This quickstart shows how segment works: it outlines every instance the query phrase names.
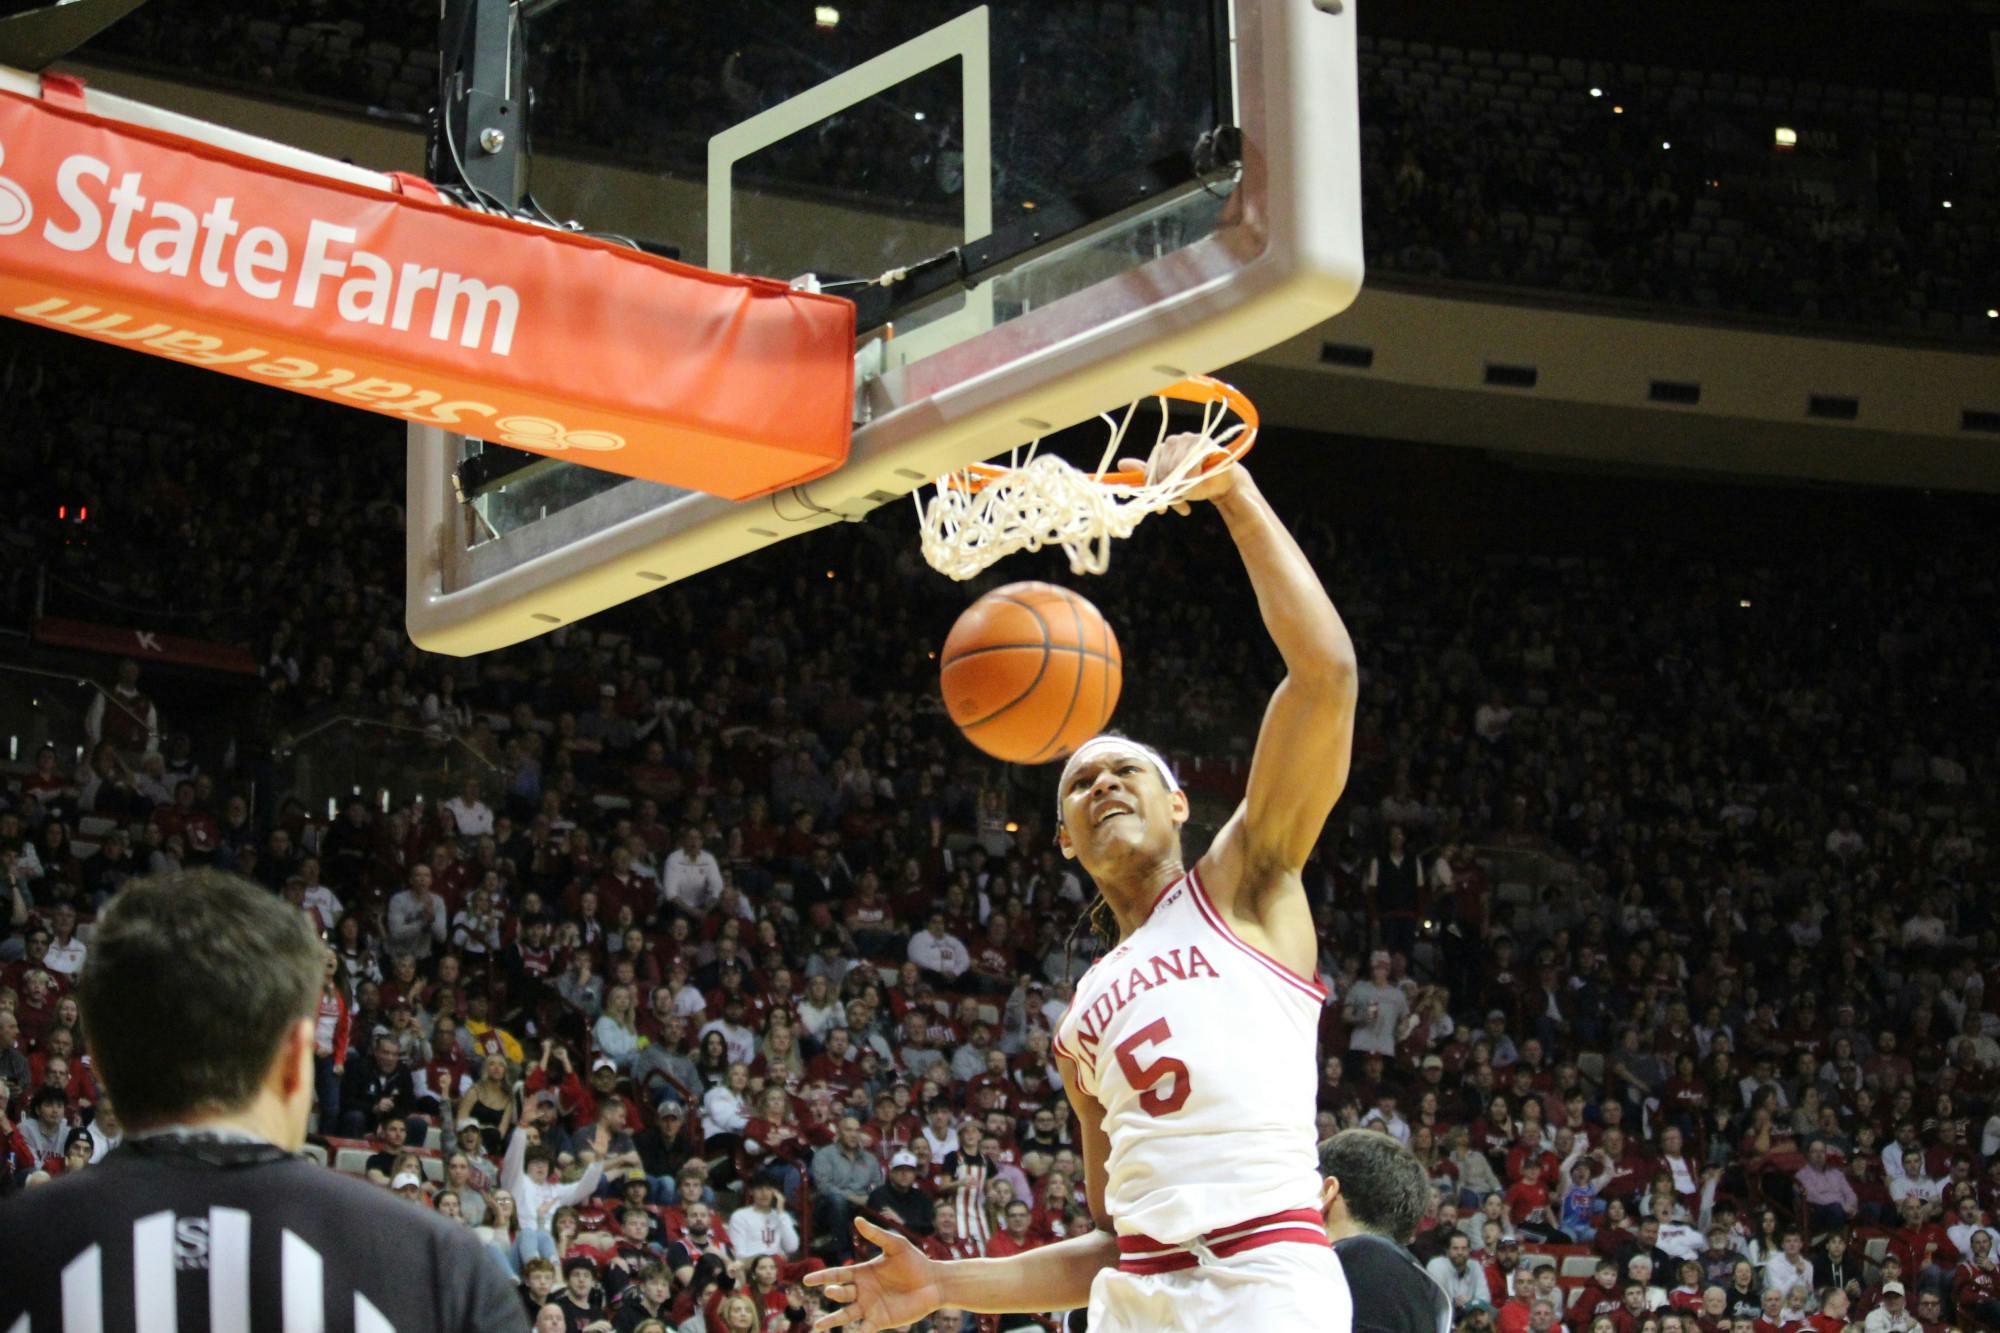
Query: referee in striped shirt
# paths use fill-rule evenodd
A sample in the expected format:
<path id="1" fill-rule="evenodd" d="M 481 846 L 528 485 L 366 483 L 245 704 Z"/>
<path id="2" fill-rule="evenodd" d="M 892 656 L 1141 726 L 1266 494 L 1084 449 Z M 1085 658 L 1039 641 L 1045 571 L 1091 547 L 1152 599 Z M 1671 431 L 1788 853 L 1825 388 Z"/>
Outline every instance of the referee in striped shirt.
<path id="1" fill-rule="evenodd" d="M 1435 1195 L 1427 1171 L 1409 1148 L 1377 1129 L 1349 1129 L 1321 1143 L 1319 1151 L 1323 1184 L 1321 1202 L 1330 1240 L 1344 1270 L 1352 1297 L 1352 1333 L 1452 1333 L 1455 1319 L 1453 1300 L 1407 1248 Z"/>
<path id="2" fill-rule="evenodd" d="M 200 869 L 130 882 L 101 917 L 78 990 L 88 1047 L 125 1125 L 124 1141 L 98 1165 L 0 1202 L 0 1333 L 527 1333 L 523 1307 L 506 1276 L 469 1230 L 380 1189 L 298 1157 L 313 1096 L 315 1023 L 325 950 L 299 911 L 255 884 Z"/>

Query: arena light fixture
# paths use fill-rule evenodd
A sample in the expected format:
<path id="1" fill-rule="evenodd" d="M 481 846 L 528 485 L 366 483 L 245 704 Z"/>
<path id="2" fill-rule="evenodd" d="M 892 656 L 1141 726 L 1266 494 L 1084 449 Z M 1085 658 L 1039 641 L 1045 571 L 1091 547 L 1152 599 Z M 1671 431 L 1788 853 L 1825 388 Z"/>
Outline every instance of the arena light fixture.
<path id="1" fill-rule="evenodd" d="M 1614 105 L 1612 109 L 1614 114 L 1620 115 L 1624 114 L 1624 109 L 1622 105 Z"/>
<path id="2" fill-rule="evenodd" d="M 1795 129 L 1781 126 L 1775 129 L 1774 136 L 1774 146 L 1781 151 L 1788 151 L 1798 147 L 1799 137 Z"/>
<path id="3" fill-rule="evenodd" d="M 1599 87 L 1593 86 L 1589 91 L 1589 95 L 1593 98 L 1601 98 L 1603 95 L 1603 90 Z"/>
<path id="4" fill-rule="evenodd" d="M 814 11 L 815 25 L 822 29 L 831 29 L 837 27 L 840 21 L 840 13 L 837 7 L 832 5 L 817 5 Z"/>
<path id="5" fill-rule="evenodd" d="M 1951 200 L 1947 199 L 1942 201 L 1942 207 L 1947 210 L 1951 209 L 1953 205 Z"/>
<path id="6" fill-rule="evenodd" d="M 1662 150 L 1671 150 L 1672 145 L 1670 141 L 1662 141 Z"/>
<path id="7" fill-rule="evenodd" d="M 1989 308 L 1986 314 L 1989 319 L 1993 319 L 2000 320 L 2000 308 Z"/>

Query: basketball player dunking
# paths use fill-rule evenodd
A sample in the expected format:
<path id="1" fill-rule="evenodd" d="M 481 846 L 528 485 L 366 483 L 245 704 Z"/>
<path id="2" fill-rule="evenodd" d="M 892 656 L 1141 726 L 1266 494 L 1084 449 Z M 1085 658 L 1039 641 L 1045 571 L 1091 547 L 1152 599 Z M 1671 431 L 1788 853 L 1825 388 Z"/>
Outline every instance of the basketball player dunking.
<path id="1" fill-rule="evenodd" d="M 840 1306 L 813 1327 L 875 1333 L 900 1328 L 944 1305 L 990 1314 L 1088 1306 L 1091 1333 L 1346 1331 L 1351 1325 L 1350 1293 L 1321 1225 L 1314 1119 L 1316 1030 L 1325 993 L 1314 980 L 1317 941 L 1299 873 L 1348 777 L 1357 686 L 1352 641 L 1307 559 L 1241 466 L 1221 470 L 1188 496 L 1217 505 L 1242 556 L 1266 625 L 1288 669 L 1266 709 L 1243 801 L 1196 866 L 1184 868 L 1179 833 L 1190 807 L 1164 758 L 1123 736 L 1098 735 L 1071 754 L 1058 787 L 1059 846 L 1092 876 L 1119 940 L 1082 978 L 1055 1037 L 1064 1083 L 1081 1125 L 1093 1233 L 1009 1258 L 938 1262 L 864 1220 L 858 1230 L 884 1252 L 870 1262 L 809 1275 Z M 1150 470 L 1160 476 L 1201 441 L 1191 435 L 1166 441 Z"/>

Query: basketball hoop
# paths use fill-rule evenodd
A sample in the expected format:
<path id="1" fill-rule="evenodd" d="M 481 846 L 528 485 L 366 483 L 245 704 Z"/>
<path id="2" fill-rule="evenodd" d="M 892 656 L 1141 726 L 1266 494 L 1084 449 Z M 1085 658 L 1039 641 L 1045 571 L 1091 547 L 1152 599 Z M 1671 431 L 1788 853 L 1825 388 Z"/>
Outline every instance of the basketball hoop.
<path id="1" fill-rule="evenodd" d="M 961 581 L 975 576 L 1007 555 L 1061 545 L 1075 574 L 1102 574 L 1108 568 L 1111 538 L 1126 539 L 1144 518 L 1177 504 L 1214 469 L 1233 465 L 1256 441 L 1259 418 L 1253 403 L 1236 388 L 1213 378 L 1198 375 L 1159 391 L 1162 421 L 1148 460 L 1168 438 L 1167 399 L 1204 405 L 1199 435 L 1209 448 L 1190 452 L 1171 472 L 1148 484 L 1144 470 L 1112 471 L 1139 403 L 1131 404 L 1121 417 L 1102 415 L 1112 434 L 1095 472 L 1084 472 L 1053 454 L 1038 454 L 1039 439 L 1010 455 L 1007 464 L 979 463 L 940 477 L 928 502 L 917 492 L 921 546 L 926 561 L 939 572 Z"/>

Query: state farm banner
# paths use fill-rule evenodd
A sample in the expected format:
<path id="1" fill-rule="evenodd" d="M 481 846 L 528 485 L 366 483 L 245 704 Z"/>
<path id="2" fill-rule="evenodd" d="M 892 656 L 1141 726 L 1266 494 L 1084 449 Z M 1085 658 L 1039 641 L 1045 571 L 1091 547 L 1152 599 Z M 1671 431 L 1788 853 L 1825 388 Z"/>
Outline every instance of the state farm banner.
<path id="1" fill-rule="evenodd" d="M 167 662 L 250 676 L 259 675 L 258 663 L 248 650 L 240 646 L 125 627 L 47 617 L 36 621 L 31 632 L 34 642 L 145 661 Z"/>
<path id="2" fill-rule="evenodd" d="M 0 92 L 0 313 L 321 398 L 628 475 L 741 500 L 823 475 L 845 462 L 851 431 L 854 306 L 841 298 L 792 291 L 784 282 L 713 273 L 605 242 L 293 170 L 150 129 L 113 122 L 69 106 Z"/>

